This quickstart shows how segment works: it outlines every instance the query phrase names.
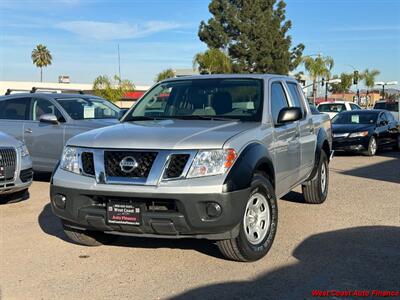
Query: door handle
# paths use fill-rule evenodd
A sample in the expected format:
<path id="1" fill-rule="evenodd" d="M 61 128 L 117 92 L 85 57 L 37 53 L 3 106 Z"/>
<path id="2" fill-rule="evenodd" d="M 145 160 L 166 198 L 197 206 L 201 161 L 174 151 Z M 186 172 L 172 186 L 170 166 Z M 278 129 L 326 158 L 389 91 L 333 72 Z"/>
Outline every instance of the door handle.
<path id="1" fill-rule="evenodd" d="M 31 128 L 27 128 L 26 130 L 25 128 L 25 133 L 32 133 L 32 129 Z"/>

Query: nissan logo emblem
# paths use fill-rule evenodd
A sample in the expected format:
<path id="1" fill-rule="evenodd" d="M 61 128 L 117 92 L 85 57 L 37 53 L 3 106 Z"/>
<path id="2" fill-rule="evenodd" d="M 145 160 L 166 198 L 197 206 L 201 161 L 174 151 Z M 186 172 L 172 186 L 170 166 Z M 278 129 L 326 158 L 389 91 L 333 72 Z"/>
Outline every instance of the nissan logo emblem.
<path id="1" fill-rule="evenodd" d="M 119 164 L 120 167 L 122 172 L 126 173 L 130 173 L 135 169 L 138 167 L 138 163 L 135 158 L 131 156 L 127 156 L 122 159 Z"/>

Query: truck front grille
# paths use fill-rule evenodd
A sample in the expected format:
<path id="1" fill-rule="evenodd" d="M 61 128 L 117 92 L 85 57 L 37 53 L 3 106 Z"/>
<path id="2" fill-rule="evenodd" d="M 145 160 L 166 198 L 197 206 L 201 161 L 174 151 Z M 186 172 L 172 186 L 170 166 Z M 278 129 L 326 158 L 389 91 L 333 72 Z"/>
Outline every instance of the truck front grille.
<path id="1" fill-rule="evenodd" d="M 157 152 L 148 152 L 126 151 L 104 151 L 104 160 L 105 172 L 107 176 L 114 177 L 142 178 L 147 178 L 150 172 L 152 166 L 157 155 Z M 131 164 L 132 166 L 128 165 Z"/>
<path id="2" fill-rule="evenodd" d="M 16 150 L 13 148 L 0 148 L 0 180 L 5 181 L 9 181 L 14 179 L 15 172 L 16 168 Z"/>
<path id="3" fill-rule="evenodd" d="M 182 174 L 185 167 L 190 156 L 189 154 L 172 154 L 169 163 L 165 171 L 165 173 L 164 177 L 168 179 L 179 178 Z"/>
<path id="4" fill-rule="evenodd" d="M 95 175 L 94 160 L 94 156 L 92 152 L 82 152 L 81 156 L 82 164 L 82 170 L 85 174 L 90 175 Z"/>

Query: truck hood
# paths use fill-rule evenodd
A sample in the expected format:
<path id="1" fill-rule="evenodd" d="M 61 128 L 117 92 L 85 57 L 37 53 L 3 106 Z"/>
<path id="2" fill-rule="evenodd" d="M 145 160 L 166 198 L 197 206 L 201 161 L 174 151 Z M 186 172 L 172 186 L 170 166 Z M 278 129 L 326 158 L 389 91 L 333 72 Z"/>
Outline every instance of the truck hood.
<path id="1" fill-rule="evenodd" d="M 118 124 L 120 121 L 117 119 L 87 119 L 85 120 L 74 120 L 73 123 L 76 127 L 77 126 L 84 128 L 94 129 L 107 126 Z"/>
<path id="2" fill-rule="evenodd" d="M 259 125 L 259 123 L 231 121 L 179 120 L 156 120 L 152 121 L 146 121 L 126 122 L 116 125 L 97 129 L 80 134 L 69 140 L 68 145 L 84 147 L 101 148 L 144 149 L 205 149 L 222 148 L 226 141 L 235 135 L 255 127 Z"/>
<path id="3" fill-rule="evenodd" d="M 0 147 L 18 147 L 23 143 L 8 135 L 2 132 L 0 132 Z"/>

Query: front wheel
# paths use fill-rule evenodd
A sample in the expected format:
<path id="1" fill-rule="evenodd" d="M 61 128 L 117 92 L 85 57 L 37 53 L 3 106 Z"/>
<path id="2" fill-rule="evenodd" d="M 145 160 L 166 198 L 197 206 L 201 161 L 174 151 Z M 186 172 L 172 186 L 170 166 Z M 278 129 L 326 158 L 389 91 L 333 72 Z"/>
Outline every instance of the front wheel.
<path id="1" fill-rule="evenodd" d="M 365 155 L 370 156 L 374 156 L 376 153 L 378 148 L 377 139 L 373 136 L 372 136 L 369 141 L 368 148 L 366 152 L 365 151 Z"/>
<path id="2" fill-rule="evenodd" d="M 323 150 L 321 153 L 317 172 L 313 178 L 304 184 L 302 186 L 302 191 L 305 202 L 311 204 L 321 204 L 326 200 L 328 192 L 329 180 L 329 168 L 327 156 Z"/>
<path id="3" fill-rule="evenodd" d="M 246 262 L 259 260 L 267 254 L 272 245 L 276 233 L 278 216 L 277 203 L 274 190 L 269 180 L 261 174 L 258 173 L 253 176 L 251 193 L 247 201 L 245 212 L 241 223 L 238 237 L 231 239 L 218 241 L 217 244 L 220 250 L 225 257 L 232 260 Z"/>

